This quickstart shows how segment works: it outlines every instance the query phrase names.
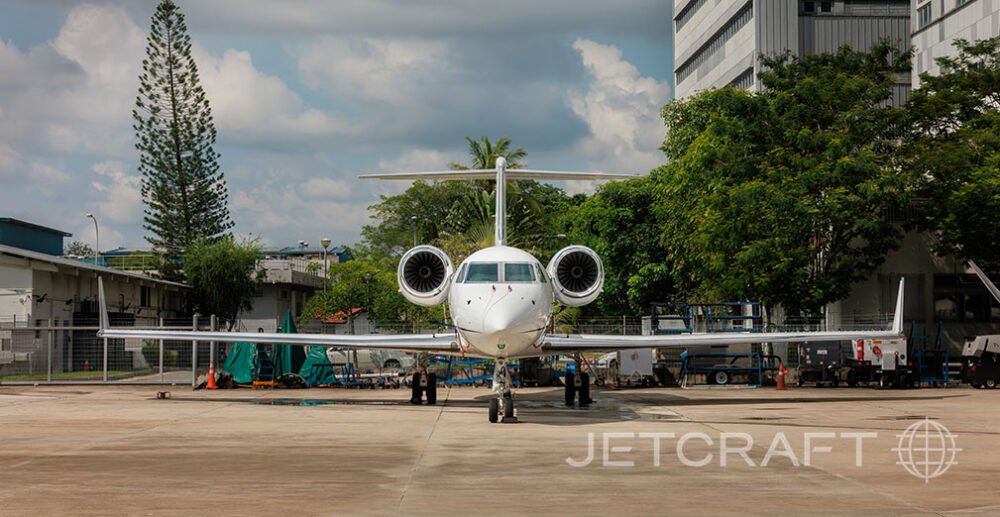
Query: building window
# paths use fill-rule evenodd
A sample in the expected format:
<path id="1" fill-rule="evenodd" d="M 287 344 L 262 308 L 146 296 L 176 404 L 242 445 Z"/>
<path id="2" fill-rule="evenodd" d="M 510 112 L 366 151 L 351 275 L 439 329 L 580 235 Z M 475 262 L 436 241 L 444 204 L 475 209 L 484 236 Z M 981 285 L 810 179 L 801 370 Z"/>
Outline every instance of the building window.
<path id="1" fill-rule="evenodd" d="M 932 19 L 932 7 L 930 3 L 918 8 L 918 27 L 923 28 L 927 26 L 931 23 Z"/>
<path id="2" fill-rule="evenodd" d="M 688 21 L 690 21 L 697 12 L 706 2 L 706 0 L 692 0 L 679 13 L 675 20 L 675 32 L 679 32 Z"/>
<path id="3" fill-rule="evenodd" d="M 738 13 L 676 70 L 676 80 L 678 84 L 682 82 L 704 66 L 709 70 L 713 69 L 725 56 L 724 52 L 725 44 L 742 28 L 753 18 L 752 2 L 748 2 L 744 8 Z"/>
<path id="4" fill-rule="evenodd" d="M 286 289 L 280 289 L 279 292 L 279 299 L 284 300 L 288 300 L 289 298 L 289 291 Z"/>
<path id="5" fill-rule="evenodd" d="M 730 83 L 729 86 L 738 89 L 743 89 L 748 90 L 753 88 L 754 84 L 754 72 L 753 68 L 749 68 Z"/>
<path id="6" fill-rule="evenodd" d="M 815 3 L 812 1 L 805 1 L 803 4 L 803 12 L 808 13 L 814 13 L 815 11 Z"/>
<path id="7" fill-rule="evenodd" d="M 832 10 L 832 2 L 826 1 L 822 2 L 821 3 L 821 11 L 827 13 L 831 12 Z"/>
<path id="8" fill-rule="evenodd" d="M 151 307 L 151 288 L 147 286 L 140 286 L 140 307 Z"/>

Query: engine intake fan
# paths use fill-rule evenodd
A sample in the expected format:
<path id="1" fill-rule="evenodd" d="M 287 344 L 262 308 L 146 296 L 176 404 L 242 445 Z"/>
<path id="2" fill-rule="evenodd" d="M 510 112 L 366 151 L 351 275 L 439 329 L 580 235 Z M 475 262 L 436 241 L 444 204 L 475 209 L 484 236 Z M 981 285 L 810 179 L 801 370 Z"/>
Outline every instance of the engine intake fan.
<path id="1" fill-rule="evenodd" d="M 592 250 L 584 246 L 574 245 L 560 250 L 550 262 L 547 268 L 548 273 L 555 287 L 555 294 L 558 301 L 564 305 L 571 306 L 580 306 L 588 304 L 595 300 L 602 291 L 604 278 L 603 265 L 598 255 Z"/>
<path id="2" fill-rule="evenodd" d="M 411 302 L 423 306 L 429 306 L 438 305 L 447 299 L 447 285 L 453 273 L 453 265 L 448 256 L 441 250 L 432 246 L 422 245 L 409 250 L 402 258 L 398 266 L 397 277 L 401 293 Z"/>

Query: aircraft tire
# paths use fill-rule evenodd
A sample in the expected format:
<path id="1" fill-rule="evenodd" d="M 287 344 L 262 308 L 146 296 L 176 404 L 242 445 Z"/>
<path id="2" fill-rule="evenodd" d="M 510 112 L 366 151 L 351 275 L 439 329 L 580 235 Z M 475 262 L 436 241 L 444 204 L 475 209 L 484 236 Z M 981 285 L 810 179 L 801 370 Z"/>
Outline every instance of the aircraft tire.
<path id="1" fill-rule="evenodd" d="M 423 393 L 420 384 L 420 372 L 413 374 L 411 385 L 411 396 L 410 403 L 416 405 L 420 405 L 422 402 L 422 395 Z"/>
<path id="2" fill-rule="evenodd" d="M 567 372 L 565 378 L 565 405 L 572 407 L 574 404 L 575 394 L 575 375 L 571 372 Z"/>
<path id="3" fill-rule="evenodd" d="M 436 382 L 436 374 L 432 373 L 427 373 L 427 386 L 425 389 L 427 404 L 432 405 L 436 404 L 436 391 L 437 387 Z"/>
<path id="4" fill-rule="evenodd" d="M 589 374 L 582 372 L 580 375 L 581 383 L 579 393 L 579 400 L 581 406 L 588 405 L 592 402 L 590 395 Z"/>
<path id="5" fill-rule="evenodd" d="M 495 398 L 491 398 L 489 401 L 489 421 L 492 423 L 497 423 L 499 418 L 499 400 Z"/>
<path id="6" fill-rule="evenodd" d="M 514 404 L 511 396 L 508 394 L 504 395 L 505 399 L 504 416 L 505 421 L 513 417 L 514 415 Z"/>

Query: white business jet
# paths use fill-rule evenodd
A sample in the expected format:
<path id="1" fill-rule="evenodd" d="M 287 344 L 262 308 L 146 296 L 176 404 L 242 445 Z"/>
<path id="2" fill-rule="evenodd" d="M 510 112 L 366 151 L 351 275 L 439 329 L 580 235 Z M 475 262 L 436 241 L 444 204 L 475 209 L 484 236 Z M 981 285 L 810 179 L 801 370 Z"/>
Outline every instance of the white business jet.
<path id="1" fill-rule="evenodd" d="M 887 331 L 863 331 L 701 334 L 629 336 L 558 334 L 547 332 L 555 302 L 574 307 L 592 303 L 602 291 L 604 278 L 602 261 L 592 249 L 576 245 L 559 250 L 545 268 L 528 252 L 507 246 L 505 193 L 507 180 L 535 179 L 546 180 L 600 180 L 633 178 L 637 176 L 618 174 L 507 169 L 505 160 L 498 157 L 495 169 L 364 175 L 360 178 L 407 180 L 447 180 L 496 179 L 495 245 L 473 253 L 455 269 L 448 255 L 434 246 L 419 245 L 402 255 L 397 274 L 400 291 L 410 302 L 429 307 L 448 301 L 454 323 L 454 333 L 395 335 L 335 335 L 144 330 L 109 327 L 102 286 L 100 290 L 101 325 L 98 336 L 108 338 L 135 338 L 230 342 L 243 342 L 397 350 L 421 353 L 424 358 L 432 354 L 458 354 L 495 360 L 493 388 L 498 397 L 490 400 L 489 421 L 515 422 L 511 377 L 507 365 L 509 359 L 604 351 L 708 345 L 849 340 L 899 337 L 902 332 L 903 284 L 901 280 L 892 327 Z M 413 376 L 411 403 L 420 404 L 425 394 L 429 404 L 436 402 L 436 378 L 426 371 L 426 358 Z M 567 374 L 566 404 L 573 405 L 577 395 L 581 404 L 590 403 L 587 373 Z"/>

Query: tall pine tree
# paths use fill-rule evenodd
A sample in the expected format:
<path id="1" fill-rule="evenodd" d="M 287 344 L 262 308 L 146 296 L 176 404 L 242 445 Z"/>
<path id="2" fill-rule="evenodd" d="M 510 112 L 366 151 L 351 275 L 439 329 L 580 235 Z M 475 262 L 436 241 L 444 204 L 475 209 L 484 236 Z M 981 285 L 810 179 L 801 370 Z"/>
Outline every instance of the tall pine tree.
<path id="1" fill-rule="evenodd" d="M 143 228 L 152 233 L 145 238 L 167 258 L 163 272 L 168 277 L 180 276 L 175 266 L 189 246 L 199 239 L 214 239 L 226 234 L 233 225 L 227 206 L 228 192 L 224 176 L 219 170 L 218 155 L 213 148 L 216 135 L 208 100 L 200 84 L 183 15 L 173 0 L 162 0 L 153 15 L 133 118 L 137 139 L 136 147 L 140 153 L 141 191 L 146 204 Z"/>

